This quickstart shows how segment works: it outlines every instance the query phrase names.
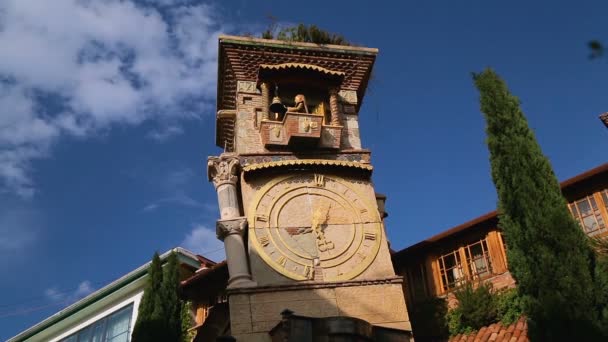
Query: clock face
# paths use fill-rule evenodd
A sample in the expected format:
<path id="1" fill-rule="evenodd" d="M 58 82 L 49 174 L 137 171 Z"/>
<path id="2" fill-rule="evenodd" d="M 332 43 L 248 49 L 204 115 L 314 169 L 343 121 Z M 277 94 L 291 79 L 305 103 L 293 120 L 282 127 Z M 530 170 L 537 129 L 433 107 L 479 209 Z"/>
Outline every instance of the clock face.
<path id="1" fill-rule="evenodd" d="M 334 281 L 351 279 L 362 273 L 374 260 L 380 248 L 383 230 L 375 202 L 370 203 L 368 198 L 359 195 L 352 183 L 338 177 L 319 174 L 301 174 L 275 179 L 259 190 L 248 211 L 249 233 L 251 245 L 261 258 L 275 270 L 292 279 Z"/>

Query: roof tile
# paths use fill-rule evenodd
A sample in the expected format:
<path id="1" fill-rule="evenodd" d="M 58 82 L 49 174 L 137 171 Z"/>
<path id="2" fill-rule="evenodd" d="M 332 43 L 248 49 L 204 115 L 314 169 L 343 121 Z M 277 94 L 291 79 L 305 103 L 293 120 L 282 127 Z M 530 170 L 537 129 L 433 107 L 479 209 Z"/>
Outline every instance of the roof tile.
<path id="1" fill-rule="evenodd" d="M 468 341 L 480 341 L 485 342 L 487 341 L 504 342 L 529 341 L 527 334 L 527 326 L 525 317 L 521 317 L 518 321 L 506 326 L 501 323 L 495 323 L 488 326 L 484 327 L 477 331 L 469 334 L 459 334 L 449 339 L 449 342 Z"/>

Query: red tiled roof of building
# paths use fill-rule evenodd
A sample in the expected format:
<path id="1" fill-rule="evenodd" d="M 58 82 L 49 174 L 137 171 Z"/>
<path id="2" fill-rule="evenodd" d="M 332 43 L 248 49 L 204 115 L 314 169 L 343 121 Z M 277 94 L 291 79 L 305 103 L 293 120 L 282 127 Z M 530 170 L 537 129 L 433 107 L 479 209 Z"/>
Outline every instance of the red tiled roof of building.
<path id="1" fill-rule="evenodd" d="M 454 336 L 449 339 L 449 342 L 479 341 L 480 342 L 490 341 L 495 342 L 512 342 L 529 341 L 527 334 L 527 325 L 525 317 L 521 317 L 518 321 L 510 325 L 506 326 L 501 323 L 497 323 L 484 327 L 477 331 L 469 334 L 461 334 Z"/>

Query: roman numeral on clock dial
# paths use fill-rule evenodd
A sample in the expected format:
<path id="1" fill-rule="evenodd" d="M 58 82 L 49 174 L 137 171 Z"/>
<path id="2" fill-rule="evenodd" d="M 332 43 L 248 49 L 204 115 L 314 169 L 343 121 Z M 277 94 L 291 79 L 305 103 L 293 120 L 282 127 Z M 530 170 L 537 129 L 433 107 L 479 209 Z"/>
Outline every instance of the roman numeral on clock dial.
<path id="1" fill-rule="evenodd" d="M 256 220 L 264 222 L 268 222 L 269 219 L 267 215 L 261 214 L 257 214 L 256 216 Z"/>
<path id="2" fill-rule="evenodd" d="M 283 267 L 285 267 L 287 259 L 283 256 L 281 256 L 277 261 L 277 263 Z"/>
<path id="3" fill-rule="evenodd" d="M 259 241 L 261 245 L 265 247 L 269 245 L 269 237 L 267 236 L 263 236 L 259 238 Z"/>
<path id="4" fill-rule="evenodd" d="M 364 234 L 364 238 L 367 240 L 375 241 L 377 237 L 376 233 L 369 232 L 365 232 Z"/>

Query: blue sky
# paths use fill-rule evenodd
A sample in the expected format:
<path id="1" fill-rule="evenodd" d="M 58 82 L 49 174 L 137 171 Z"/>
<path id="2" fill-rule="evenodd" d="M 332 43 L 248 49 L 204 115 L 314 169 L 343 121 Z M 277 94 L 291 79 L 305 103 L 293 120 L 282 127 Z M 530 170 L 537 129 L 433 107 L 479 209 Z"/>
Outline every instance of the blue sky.
<path id="1" fill-rule="evenodd" d="M 483 120 L 470 73 L 491 65 L 516 93 L 541 145 L 561 180 L 606 162 L 608 133 L 596 116 L 608 110 L 606 101 L 608 60 L 588 60 L 587 40 L 608 38 L 605 23 L 608 5 L 600 1 L 561 2 L 415 1 L 309 1 L 298 4 L 286 1 L 227 1 L 214 3 L 182 0 L 146 1 L 8 0 L 0 3 L 0 261 L 0 271 L 5 275 L 0 286 L 0 339 L 8 338 L 57 311 L 70 302 L 106 284 L 148 261 L 155 250 L 162 251 L 180 245 L 216 260 L 224 259 L 222 246 L 214 237 L 213 226 L 218 216 L 215 191 L 205 178 L 205 157 L 221 153 L 214 145 L 214 123 L 217 34 L 260 33 L 268 24 L 268 14 L 285 23 L 313 23 L 328 30 L 341 33 L 356 44 L 381 49 L 360 117 L 363 145 L 371 149 L 376 190 L 388 194 L 388 232 L 393 248 L 400 249 L 494 209 L 497 197 L 490 178 Z"/>

